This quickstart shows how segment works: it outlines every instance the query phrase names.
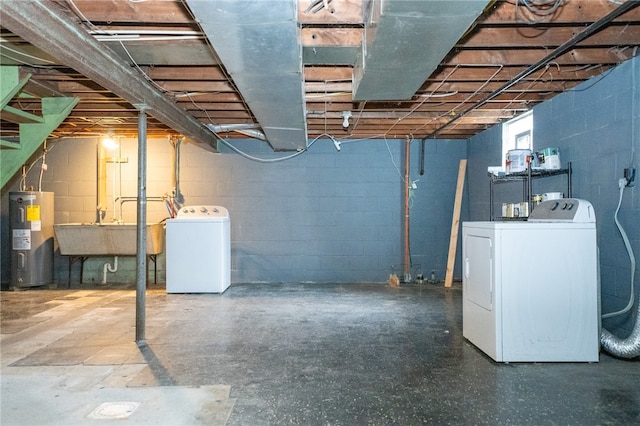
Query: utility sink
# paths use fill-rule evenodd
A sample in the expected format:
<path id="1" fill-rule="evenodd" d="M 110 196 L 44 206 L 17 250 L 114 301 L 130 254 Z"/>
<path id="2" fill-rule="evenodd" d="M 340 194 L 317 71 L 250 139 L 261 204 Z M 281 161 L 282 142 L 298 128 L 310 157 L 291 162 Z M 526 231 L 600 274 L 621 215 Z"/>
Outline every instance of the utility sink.
<path id="1" fill-rule="evenodd" d="M 60 254 L 72 256 L 117 256 L 136 255 L 137 225 L 132 223 L 124 224 L 100 224 L 71 223 L 67 224 L 54 224 L 54 230 L 60 249 Z M 147 255 L 157 255 L 163 251 L 164 239 L 164 224 L 160 223 L 146 224 L 146 245 Z"/>

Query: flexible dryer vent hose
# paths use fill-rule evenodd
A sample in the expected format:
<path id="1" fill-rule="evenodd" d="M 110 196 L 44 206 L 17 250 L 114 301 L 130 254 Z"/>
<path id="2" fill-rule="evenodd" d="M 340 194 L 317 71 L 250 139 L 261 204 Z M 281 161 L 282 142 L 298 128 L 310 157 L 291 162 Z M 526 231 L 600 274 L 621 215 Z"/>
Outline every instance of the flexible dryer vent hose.
<path id="1" fill-rule="evenodd" d="M 637 303 L 635 316 L 636 320 L 635 325 L 630 336 L 625 339 L 618 338 L 606 329 L 602 329 L 601 338 L 600 338 L 602 347 L 608 352 L 616 356 L 623 358 L 634 358 L 640 356 L 640 327 L 638 319 L 640 316 L 640 303 Z"/>
<path id="2" fill-rule="evenodd" d="M 600 339 L 603 349 L 616 356 L 623 358 L 634 358 L 640 356 L 640 301 L 636 301 L 635 322 L 631 334 L 625 339 L 620 339 L 607 330 L 603 328 Z M 603 318 L 614 316 L 628 311 L 634 303 L 634 275 L 636 264 L 634 254 L 627 236 L 619 222 L 617 216 L 622 200 L 625 185 L 624 178 L 619 182 L 620 194 L 619 202 L 614 216 L 616 224 L 622 236 L 631 261 L 631 274 L 630 297 L 628 306 L 623 310 L 606 315 L 603 315 Z"/>

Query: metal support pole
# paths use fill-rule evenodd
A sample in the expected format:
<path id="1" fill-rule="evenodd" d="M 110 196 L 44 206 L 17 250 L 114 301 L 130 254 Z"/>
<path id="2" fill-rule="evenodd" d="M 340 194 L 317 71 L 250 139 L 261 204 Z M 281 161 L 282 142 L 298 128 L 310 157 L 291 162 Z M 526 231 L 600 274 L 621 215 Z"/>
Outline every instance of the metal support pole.
<path id="1" fill-rule="evenodd" d="M 137 204 L 137 239 L 136 262 L 136 343 L 140 346 L 145 344 L 145 312 L 147 256 L 146 251 L 146 176 L 147 150 L 147 117 L 144 106 L 139 107 L 138 126 L 138 181 Z"/>

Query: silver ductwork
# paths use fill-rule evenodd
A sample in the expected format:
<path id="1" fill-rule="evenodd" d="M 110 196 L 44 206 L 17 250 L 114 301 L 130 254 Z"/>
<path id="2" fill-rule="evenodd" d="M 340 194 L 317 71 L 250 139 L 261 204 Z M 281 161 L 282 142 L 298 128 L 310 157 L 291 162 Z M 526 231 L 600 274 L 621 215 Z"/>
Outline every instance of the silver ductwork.
<path id="1" fill-rule="evenodd" d="M 365 16 L 365 26 L 362 46 L 353 71 L 353 100 L 398 100 L 411 98 L 473 23 L 489 2 L 482 0 L 450 1 L 436 0 L 370 0 L 363 3 L 363 12 Z"/>
<path id="2" fill-rule="evenodd" d="M 234 132 L 242 134 L 249 137 L 262 140 L 267 141 L 267 139 L 263 132 L 259 131 L 260 130 L 248 129 L 238 129 Z"/>
<path id="3" fill-rule="evenodd" d="M 619 338 L 607 330 L 603 328 L 600 339 L 602 348 L 613 355 L 623 358 L 634 358 L 640 356 L 640 326 L 639 322 L 640 316 L 640 303 L 637 303 L 635 315 L 635 324 L 631 334 L 625 339 Z"/>
<path id="4" fill-rule="evenodd" d="M 307 139 L 302 61 L 302 51 L 297 20 L 297 2 L 290 0 L 239 1 L 231 0 L 185 0 L 194 16 L 264 132 L 267 141 L 275 151 L 302 150 L 307 148 Z"/>
<path id="5" fill-rule="evenodd" d="M 266 141 L 266 137 L 262 131 L 258 130 L 259 126 L 255 124 L 222 124 L 218 125 L 212 124 L 205 125 L 212 131 L 217 134 L 221 133 L 234 132 L 238 133 L 254 138 L 264 140 Z"/>

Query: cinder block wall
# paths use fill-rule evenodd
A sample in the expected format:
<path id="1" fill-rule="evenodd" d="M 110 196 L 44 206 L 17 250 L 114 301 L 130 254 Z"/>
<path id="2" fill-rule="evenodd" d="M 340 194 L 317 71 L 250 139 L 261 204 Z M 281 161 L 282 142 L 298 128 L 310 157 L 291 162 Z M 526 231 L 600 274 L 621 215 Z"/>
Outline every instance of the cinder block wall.
<path id="1" fill-rule="evenodd" d="M 390 273 L 403 274 L 403 215 L 404 140 L 346 141 L 338 153 L 329 139 L 320 139 L 314 143 L 309 151 L 293 159 L 275 163 L 263 163 L 249 160 L 223 146 L 221 155 L 204 153 L 195 146 L 184 145 L 182 153 L 181 187 L 187 204 L 219 204 L 230 210 L 232 229 L 232 282 L 329 282 L 385 282 Z M 420 141 L 411 142 L 411 181 L 418 181 L 411 200 L 411 232 L 412 276 L 420 270 L 434 270 L 441 280 L 444 274 L 457 173 L 458 161 L 466 156 L 466 144 L 462 141 L 431 140 L 425 143 L 426 161 L 424 177 L 419 174 Z M 290 154 L 273 152 L 263 143 L 253 140 L 234 140 L 232 145 L 252 156 L 268 160 Z"/>
<path id="2" fill-rule="evenodd" d="M 211 153 L 189 144 L 183 144 L 181 151 L 180 189 L 184 197 L 183 205 L 213 204 L 227 207 L 230 212 L 232 228 L 232 282 L 386 282 L 390 273 L 403 274 L 403 216 L 404 140 L 347 141 L 338 153 L 330 139 L 321 139 L 314 143 L 308 152 L 289 160 L 273 163 L 262 163 L 249 160 L 221 145 L 221 154 Z M 425 142 L 425 175 L 419 175 L 420 141 L 411 142 L 411 181 L 417 181 L 411 199 L 411 275 L 421 271 L 428 277 L 433 269 L 440 280 L 444 278 L 459 159 L 466 157 L 466 141 L 430 140 Z M 43 181 L 43 191 L 55 191 L 55 223 L 94 222 L 96 218 L 96 176 L 97 138 L 60 140 L 47 156 L 49 167 Z M 137 140 L 121 139 L 121 152 L 112 155 L 125 159 L 126 163 L 107 165 L 107 222 L 114 217 L 113 196 L 135 197 L 137 180 Z M 171 191 L 171 146 L 166 138 L 148 140 L 147 197 L 159 197 Z M 255 140 L 234 140 L 233 144 L 244 152 L 257 157 L 269 159 L 285 156 L 290 153 L 273 153 L 265 143 Z M 102 281 L 104 263 L 113 263 L 113 258 L 89 258 L 84 267 L 84 282 Z M 134 282 L 135 263 L 133 258 L 120 258 L 118 272 L 108 274 L 108 282 Z M 147 222 L 155 222 L 165 219 L 168 213 L 163 203 L 149 202 Z M 56 281 L 62 285 L 67 281 L 68 258 L 56 255 Z M 122 205 L 122 220 L 135 223 L 135 202 L 127 202 Z M 15 180 L 3 190 L 3 218 L 5 217 L 8 192 L 18 188 Z M 164 281 L 165 260 L 162 254 L 158 259 L 159 282 Z M 9 282 L 9 264 L 2 262 L 2 282 Z M 79 281 L 79 267 L 77 262 L 72 268 L 72 280 Z M 9 232 L 3 232 L 3 250 L 8 250 L 5 240 Z M 116 203 L 116 218 L 120 218 L 120 203 Z"/>
<path id="3" fill-rule="evenodd" d="M 595 77 L 571 90 L 535 107 L 534 112 L 534 148 L 559 147 L 563 167 L 570 160 L 573 166 L 573 196 L 589 200 L 596 211 L 602 287 L 602 309 L 604 313 L 618 310 L 628 303 L 630 288 L 630 262 L 621 237 L 615 225 L 613 216 L 619 200 L 618 180 L 623 176 L 623 169 L 632 165 L 639 173 L 640 131 L 640 58 L 635 58 L 600 76 Z M 488 220 L 489 214 L 487 166 L 500 164 L 501 141 L 501 126 L 494 127 L 469 140 L 470 188 L 470 216 L 472 220 Z M 638 191 L 640 186 L 637 182 L 635 187 L 625 189 L 619 219 L 630 239 L 636 258 L 640 257 L 640 197 Z M 564 178 L 555 177 L 536 181 L 533 192 L 564 191 Z M 629 332 L 633 326 L 632 313 L 603 322 L 608 329 L 618 329 L 621 333 Z M 515 187 L 499 195 L 506 198 L 519 196 L 521 189 Z M 635 289 L 637 302 L 640 292 L 640 272 L 636 268 Z"/>
<path id="4" fill-rule="evenodd" d="M 96 221 L 97 192 L 97 150 L 98 138 L 76 138 L 72 139 L 49 140 L 46 161 L 48 169 L 42 180 L 42 191 L 54 191 L 55 215 L 55 223 L 92 223 Z M 121 151 L 109 152 L 107 156 L 120 158 L 127 161 L 119 164 L 107 163 L 107 212 L 104 222 L 111 222 L 115 217 L 129 223 L 136 222 L 136 201 L 122 203 L 122 216 L 120 212 L 120 204 L 117 199 L 114 215 L 114 173 L 115 175 L 115 196 L 136 197 L 137 188 L 137 140 L 120 139 Z M 161 196 L 170 190 L 171 147 L 167 138 L 149 140 L 149 157 L 147 187 L 148 196 Z M 14 191 L 18 191 L 20 176 L 17 176 L 2 189 L 2 219 L 0 223 L 2 230 L 2 283 L 5 288 L 10 280 L 10 241 L 8 211 L 8 193 Z M 113 258 L 91 258 L 86 261 L 84 271 L 84 282 L 101 282 L 103 275 L 103 267 L 106 262 L 113 264 Z M 135 262 L 133 258 L 120 258 L 118 264 L 118 272 L 108 274 L 108 282 L 118 282 L 135 281 Z M 68 259 L 55 254 L 55 281 L 63 285 L 67 283 Z M 160 221 L 167 216 L 167 211 L 163 203 L 150 201 L 148 205 L 147 221 L 152 222 Z M 37 191 L 41 149 L 27 163 L 29 165 L 38 160 L 27 177 L 26 186 Z M 79 282 L 79 263 L 75 263 L 72 270 L 72 281 Z M 164 281 L 164 256 L 159 256 L 159 278 Z"/>

